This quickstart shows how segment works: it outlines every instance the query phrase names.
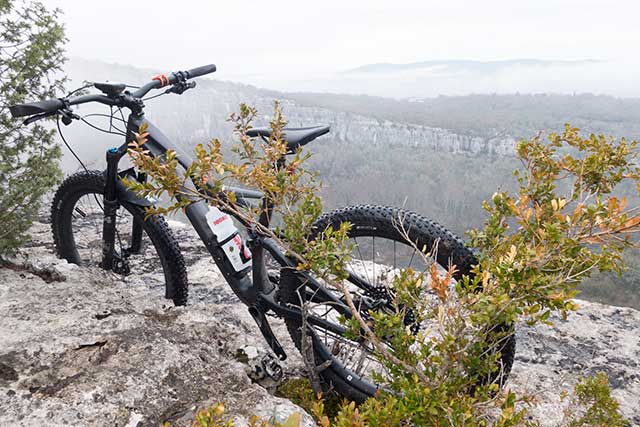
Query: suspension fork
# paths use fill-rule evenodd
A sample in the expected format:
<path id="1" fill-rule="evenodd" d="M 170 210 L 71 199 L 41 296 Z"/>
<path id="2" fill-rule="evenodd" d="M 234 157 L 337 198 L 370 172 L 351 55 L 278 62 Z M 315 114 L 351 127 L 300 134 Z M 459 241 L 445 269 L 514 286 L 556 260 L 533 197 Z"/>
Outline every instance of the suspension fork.
<path id="1" fill-rule="evenodd" d="M 107 151 L 106 156 L 107 167 L 106 174 L 106 183 L 103 196 L 103 206 L 104 210 L 103 223 L 102 250 L 102 257 L 101 268 L 108 270 L 112 270 L 114 265 L 115 251 L 116 227 L 116 214 L 119 207 L 116 188 L 118 164 L 123 154 L 118 148 L 112 148 Z"/>

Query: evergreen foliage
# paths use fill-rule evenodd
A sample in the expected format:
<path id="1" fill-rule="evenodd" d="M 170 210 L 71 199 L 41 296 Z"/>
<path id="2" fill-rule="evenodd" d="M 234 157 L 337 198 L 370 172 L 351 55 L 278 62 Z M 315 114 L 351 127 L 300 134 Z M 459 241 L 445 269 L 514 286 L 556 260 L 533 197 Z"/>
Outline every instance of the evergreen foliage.
<path id="1" fill-rule="evenodd" d="M 0 0 L 0 122 L 0 225 L 0 255 L 9 253 L 28 239 L 27 231 L 39 210 L 42 197 L 61 177 L 58 161 L 61 154 L 60 149 L 54 142 L 54 131 L 43 124 L 22 125 L 20 121 L 11 117 L 8 107 L 16 104 L 54 98 L 64 82 L 60 75 L 61 67 L 64 62 L 64 29 L 58 20 L 60 11 L 47 9 L 42 3 L 7 0 Z"/>

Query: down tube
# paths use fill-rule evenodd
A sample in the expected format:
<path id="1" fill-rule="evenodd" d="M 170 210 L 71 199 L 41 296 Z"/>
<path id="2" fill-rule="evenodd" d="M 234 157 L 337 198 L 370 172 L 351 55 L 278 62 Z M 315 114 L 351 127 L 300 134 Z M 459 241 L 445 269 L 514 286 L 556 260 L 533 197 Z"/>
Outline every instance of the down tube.
<path id="1" fill-rule="evenodd" d="M 259 290 L 258 286 L 254 286 L 249 273 L 252 270 L 250 266 L 241 271 L 237 272 L 232 265 L 208 223 L 206 216 L 209 209 L 207 204 L 203 201 L 198 201 L 191 204 L 185 208 L 186 215 L 194 228 L 212 256 L 218 267 L 234 292 L 242 302 L 250 306 L 255 304 Z"/>

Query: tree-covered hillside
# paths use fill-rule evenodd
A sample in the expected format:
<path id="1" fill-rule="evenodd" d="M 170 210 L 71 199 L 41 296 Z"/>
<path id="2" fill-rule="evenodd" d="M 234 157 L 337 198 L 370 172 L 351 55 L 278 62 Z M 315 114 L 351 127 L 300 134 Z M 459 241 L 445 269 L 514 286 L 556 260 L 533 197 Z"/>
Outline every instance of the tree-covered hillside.
<path id="1" fill-rule="evenodd" d="M 389 120 L 443 128 L 460 134 L 484 137 L 492 137 L 498 135 L 509 135 L 519 138 L 528 137 L 542 130 L 560 130 L 564 123 L 568 122 L 589 132 L 627 136 L 631 138 L 640 135 L 640 99 L 634 98 L 623 99 L 605 95 L 577 94 L 572 96 L 551 94 L 519 94 L 507 95 L 483 94 L 464 96 L 441 96 L 434 98 L 411 100 L 395 100 L 381 97 L 304 93 L 291 93 L 286 96 L 304 105 L 343 110 Z"/>

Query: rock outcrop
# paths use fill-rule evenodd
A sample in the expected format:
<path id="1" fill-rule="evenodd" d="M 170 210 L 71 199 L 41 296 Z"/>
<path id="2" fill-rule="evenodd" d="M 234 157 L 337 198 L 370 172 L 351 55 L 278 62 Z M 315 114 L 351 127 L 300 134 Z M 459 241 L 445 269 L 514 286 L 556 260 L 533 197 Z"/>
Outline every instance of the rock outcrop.
<path id="1" fill-rule="evenodd" d="M 163 298 L 161 289 L 147 287 L 144 276 L 130 276 L 125 280 L 97 269 L 84 269 L 54 258 L 48 224 L 37 224 L 31 229 L 34 239 L 29 248 L 22 250 L 16 261 L 25 267 L 0 268 L 0 425 L 49 426 L 156 426 L 168 420 L 172 426 L 190 426 L 196 411 L 217 402 L 224 402 L 229 415 L 236 418 L 238 426 L 246 425 L 248 417 L 254 414 L 268 418 L 286 419 L 290 413 L 302 410 L 289 401 L 272 395 L 267 389 L 251 380 L 252 363 L 265 354 L 263 343 L 246 309 L 223 283 L 223 279 L 211 260 L 195 248 L 196 240 L 182 239 L 189 264 L 191 291 L 190 306 L 178 308 Z M 289 375 L 300 374 L 301 363 L 291 342 L 284 341 L 292 360 L 284 366 Z M 278 334 L 286 339 L 284 325 L 275 328 Z M 305 414 L 306 426 L 312 420 Z"/>
<path id="2" fill-rule="evenodd" d="M 507 386 L 518 392 L 536 396 L 536 402 L 530 409 L 531 416 L 546 427 L 560 426 L 569 399 L 561 400 L 562 392 L 570 393 L 579 377 L 594 375 L 598 370 L 608 374 L 613 396 L 621 403 L 621 411 L 633 426 L 640 426 L 640 312 L 630 308 L 617 307 L 579 300 L 580 310 L 570 314 L 565 321 L 558 315 L 550 316 L 554 326 L 538 325 L 534 327 L 519 324 L 517 336 L 516 360 Z"/>
<path id="3" fill-rule="evenodd" d="M 260 381 L 259 364 L 267 349 L 245 308 L 232 293 L 195 235 L 188 227 L 173 224 L 188 262 L 191 287 L 190 305 L 178 309 L 162 298 L 162 289 L 148 285 L 144 275 L 121 278 L 96 269 L 82 269 L 54 257 L 48 224 L 36 223 L 32 229 L 33 242 L 17 255 L 13 267 L 0 269 L 0 425 L 38 425 L 146 426 L 168 421 L 175 426 L 190 425 L 196 410 L 220 401 L 225 402 L 227 412 L 243 426 L 251 414 L 284 419 L 292 412 L 301 410 L 289 401 L 272 395 L 269 381 Z M 581 301 L 582 310 L 565 321 L 557 319 L 554 327 L 519 327 L 517 361 L 508 387 L 539 396 L 531 414 L 545 425 L 558 425 L 565 403 L 560 401 L 561 391 L 570 389 L 580 375 L 602 370 L 608 373 L 616 396 L 622 402 L 622 410 L 634 425 L 640 425 L 638 410 L 640 406 L 640 312 Z M 303 374 L 302 363 L 282 324 L 276 321 L 275 330 L 291 357 L 284 365 L 285 375 L 298 376 Z M 303 413 L 304 424 L 312 425 L 311 417 Z"/>

